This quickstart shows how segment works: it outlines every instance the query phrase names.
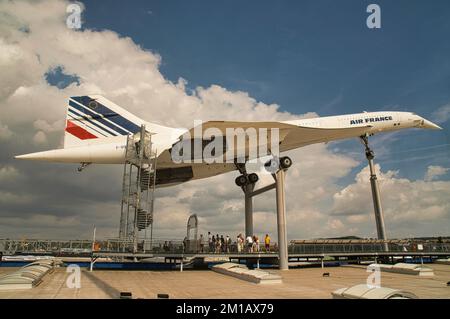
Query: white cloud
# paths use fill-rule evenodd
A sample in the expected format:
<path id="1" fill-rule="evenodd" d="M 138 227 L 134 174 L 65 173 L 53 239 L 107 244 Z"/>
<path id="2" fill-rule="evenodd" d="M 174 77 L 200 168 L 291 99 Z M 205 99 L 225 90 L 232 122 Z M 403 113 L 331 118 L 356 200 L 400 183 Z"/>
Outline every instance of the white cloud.
<path id="1" fill-rule="evenodd" d="M 37 199 L 32 195 L 26 195 L 28 194 L 23 195 L 5 191 L 6 192 L 4 192 L 0 190 L 0 204 L 13 204 L 26 203 L 30 203 L 32 200 Z"/>
<path id="2" fill-rule="evenodd" d="M 14 167 L 10 165 L 5 165 L 7 166 L 0 166 L 0 183 L 7 183 L 12 181 L 20 177 L 20 174 L 18 170 Z"/>
<path id="3" fill-rule="evenodd" d="M 431 115 L 432 121 L 433 121 L 439 124 L 444 123 L 450 119 L 450 104 L 447 104 L 440 107 L 432 113 L 432 117 Z"/>
<path id="4" fill-rule="evenodd" d="M 59 217 L 51 215 L 41 214 L 35 214 L 30 218 L 26 220 L 18 217 L 14 217 L 2 218 L 2 226 L 17 227 L 21 229 L 26 228 L 33 228 L 38 227 L 49 228 L 70 227 L 74 227 L 80 224 L 79 218 L 75 216 L 65 217 Z"/>
<path id="5" fill-rule="evenodd" d="M 36 144 L 43 144 L 47 143 L 47 138 L 46 134 L 42 131 L 39 131 L 34 135 L 33 140 Z"/>
<path id="6" fill-rule="evenodd" d="M 424 178 L 426 182 L 427 181 L 430 181 L 440 176 L 447 174 L 447 173 L 449 170 L 449 168 L 446 168 L 439 166 L 430 165 L 428 168 Z"/>
<path id="7" fill-rule="evenodd" d="M 344 225 L 339 219 L 332 219 L 328 221 L 328 227 L 331 229 L 336 230 L 340 230 L 344 229 L 345 226 Z"/>
<path id="8" fill-rule="evenodd" d="M 0 166 L 0 183 L 4 183 L 12 181 L 20 176 L 20 174 L 16 168 L 10 165 L 5 165 L 7 166 Z"/>
<path id="9" fill-rule="evenodd" d="M 435 231 L 440 231 L 444 234 L 450 232 L 450 201 L 450 182 L 446 181 L 419 180 L 415 181 L 399 177 L 398 171 L 392 171 L 382 172 L 379 165 L 375 165 L 378 178 L 386 226 L 391 233 L 395 232 L 397 236 L 409 236 L 408 232 L 415 228 L 415 232 L 424 235 L 430 229 L 423 224 L 433 225 Z M 369 168 L 365 167 L 357 175 L 354 183 L 349 185 L 334 195 L 333 213 L 337 216 L 344 216 L 348 225 L 367 223 L 374 226 L 373 213 L 373 205 L 369 177 Z"/>
<path id="10" fill-rule="evenodd" d="M 44 120 L 41 119 L 37 119 L 33 124 L 34 128 L 35 128 L 46 133 L 61 131 L 64 129 L 64 119 L 58 120 L 52 123 L 51 124 Z"/>
<path id="11" fill-rule="evenodd" d="M 12 132 L 7 125 L 3 125 L 0 121 L 0 140 L 8 140 L 13 134 Z"/>

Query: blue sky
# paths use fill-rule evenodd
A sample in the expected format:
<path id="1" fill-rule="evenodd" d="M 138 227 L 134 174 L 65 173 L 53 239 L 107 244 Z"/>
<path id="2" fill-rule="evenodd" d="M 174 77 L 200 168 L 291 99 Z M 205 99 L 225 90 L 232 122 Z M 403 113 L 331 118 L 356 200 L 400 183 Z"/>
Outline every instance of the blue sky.
<path id="1" fill-rule="evenodd" d="M 266 103 L 278 103 L 281 109 L 297 114 L 313 111 L 322 116 L 366 111 L 387 110 L 412 111 L 429 118 L 433 111 L 450 102 L 450 37 L 449 2 L 437 0 L 431 5 L 426 1 L 377 1 L 381 8 L 382 29 L 368 29 L 366 25 L 366 7 L 374 1 L 167 1 L 133 1 L 126 5 L 121 1 L 85 1 L 84 27 L 97 30 L 110 29 L 124 36 L 128 36 L 144 48 L 162 55 L 161 73 L 174 82 L 180 77 L 185 78 L 191 88 L 217 84 L 232 90 L 246 91 L 253 97 Z M 436 132 L 412 131 L 400 134 L 395 141 L 383 141 L 383 149 L 378 158 L 384 169 L 397 169 L 402 162 L 400 173 L 411 178 L 421 178 L 426 167 L 430 164 L 448 166 L 449 142 L 448 123 L 443 123 L 444 131 Z M 347 152 L 360 152 L 360 144 L 351 141 L 342 143 L 339 148 Z"/>

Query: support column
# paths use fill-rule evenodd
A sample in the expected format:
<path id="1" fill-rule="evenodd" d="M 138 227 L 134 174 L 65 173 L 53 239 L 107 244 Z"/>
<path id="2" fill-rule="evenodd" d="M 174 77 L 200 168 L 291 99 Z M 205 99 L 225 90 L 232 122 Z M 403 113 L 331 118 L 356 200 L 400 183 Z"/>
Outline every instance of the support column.
<path id="1" fill-rule="evenodd" d="M 255 185 L 256 184 L 250 183 L 243 187 L 244 192 L 245 196 L 245 233 L 246 237 L 254 235 L 253 230 L 253 198 L 251 195 Z"/>
<path id="2" fill-rule="evenodd" d="M 383 213 L 381 204 L 381 200 L 378 182 L 375 170 L 373 161 L 374 157 L 374 152 L 370 148 L 368 144 L 368 140 L 367 136 L 361 137 L 366 149 L 365 153 L 369 164 L 371 189 L 372 193 L 374 209 L 377 232 L 378 239 L 386 240 L 385 226 Z M 386 253 L 388 250 L 388 245 L 385 241 L 383 244 L 383 249 Z"/>
<path id="3" fill-rule="evenodd" d="M 278 241 L 279 257 L 279 270 L 288 270 L 288 259 L 287 238 L 286 223 L 285 200 L 285 169 L 279 169 L 276 174 L 276 193 L 277 215 Z"/>

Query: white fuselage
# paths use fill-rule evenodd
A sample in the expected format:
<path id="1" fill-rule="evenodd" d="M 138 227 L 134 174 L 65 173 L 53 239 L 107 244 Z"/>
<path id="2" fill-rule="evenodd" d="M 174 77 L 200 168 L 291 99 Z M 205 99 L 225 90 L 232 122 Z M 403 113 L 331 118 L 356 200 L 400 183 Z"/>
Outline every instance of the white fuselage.
<path id="1" fill-rule="evenodd" d="M 284 151 L 303 146 L 316 143 L 323 143 L 342 139 L 358 137 L 362 135 L 360 131 L 356 132 L 352 130 L 345 132 L 338 131 L 338 129 L 342 129 L 361 128 L 365 134 L 371 135 L 375 133 L 393 131 L 407 128 L 418 127 L 421 125 L 422 121 L 426 121 L 419 116 L 409 112 L 366 112 L 362 113 L 334 116 L 319 117 L 282 122 L 302 127 L 307 127 L 311 128 L 337 130 L 336 134 L 331 133 L 317 139 L 311 141 L 311 143 L 304 144 L 303 141 L 299 144 L 300 138 L 296 138 L 295 133 L 288 137 L 281 147 L 280 151 Z"/>
<path id="2" fill-rule="evenodd" d="M 280 152 L 316 143 L 321 143 L 348 138 L 358 137 L 364 134 L 372 134 L 414 127 L 431 128 L 440 128 L 434 124 L 413 113 L 407 112 L 367 112 L 355 114 L 311 118 L 280 122 L 278 123 L 291 125 L 294 129 L 280 145 Z M 59 149 L 18 156 L 16 158 L 35 160 L 40 160 L 56 162 L 79 163 L 118 164 L 124 163 L 127 136 L 118 136 L 106 139 L 89 141 L 82 146 Z M 170 128 L 146 122 L 146 129 L 152 133 L 152 144 L 153 150 L 158 156 L 170 149 L 187 130 Z M 315 134 L 312 129 L 311 138 L 305 139 L 304 131 L 295 132 L 295 127 L 317 129 L 322 129 L 320 134 Z M 171 166 L 169 158 L 162 156 L 158 167 Z M 259 122 L 254 122 L 256 127 Z M 360 128 L 353 131 L 352 128 Z"/>
<path id="3" fill-rule="evenodd" d="M 420 117 L 412 113 L 406 112 L 365 112 L 361 113 L 344 115 L 310 118 L 291 121 L 285 121 L 284 123 L 292 124 L 300 126 L 315 128 L 331 129 L 340 128 L 363 127 L 368 127 L 368 133 L 373 133 L 385 131 L 390 131 L 417 126 L 418 126 L 421 119 Z"/>

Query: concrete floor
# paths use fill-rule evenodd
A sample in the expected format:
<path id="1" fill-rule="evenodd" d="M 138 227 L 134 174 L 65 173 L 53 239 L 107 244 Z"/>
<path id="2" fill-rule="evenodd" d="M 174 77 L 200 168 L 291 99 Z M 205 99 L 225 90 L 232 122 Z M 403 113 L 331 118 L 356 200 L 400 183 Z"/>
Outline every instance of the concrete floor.
<path id="1" fill-rule="evenodd" d="M 207 270 L 186 270 L 182 273 L 178 271 L 122 271 L 96 270 L 89 272 L 83 269 L 81 275 L 81 289 L 67 289 L 66 282 L 69 275 L 64 268 L 59 268 L 51 274 L 47 275 L 39 286 L 28 290 L 0 291 L 0 299 L 9 298 L 118 298 L 120 291 L 127 291 L 132 292 L 134 298 L 156 298 L 157 293 L 164 293 L 169 294 L 170 298 L 331 298 L 331 292 L 340 288 L 365 283 L 368 275 L 364 267 L 352 266 L 341 267 L 292 269 L 288 271 L 269 270 L 279 274 L 283 277 L 283 284 L 259 285 L 246 282 Z M 383 272 L 381 276 L 381 286 L 386 287 L 401 289 L 415 293 L 420 298 L 450 298 L 450 288 L 446 284 L 450 279 L 450 266 L 434 264 L 428 266 L 434 269 L 435 276 L 429 278 Z M 14 268 L 0 268 L 0 275 L 14 271 Z M 331 277 L 322 277 L 323 272 L 329 272 Z"/>

